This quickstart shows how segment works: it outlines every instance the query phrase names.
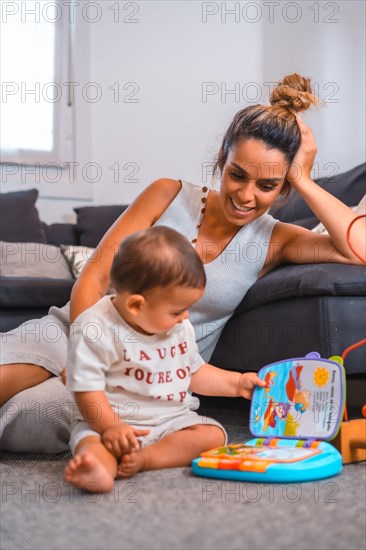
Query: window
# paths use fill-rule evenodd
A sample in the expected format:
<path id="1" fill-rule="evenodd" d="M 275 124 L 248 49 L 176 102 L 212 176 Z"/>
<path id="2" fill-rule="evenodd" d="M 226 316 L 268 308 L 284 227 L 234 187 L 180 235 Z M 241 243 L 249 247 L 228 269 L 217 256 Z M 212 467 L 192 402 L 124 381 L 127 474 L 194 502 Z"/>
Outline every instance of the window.
<path id="1" fill-rule="evenodd" d="M 70 82 L 71 23 L 64 17 L 60 17 L 60 5 L 54 1 L 46 5 L 42 2 L 28 1 L 3 3 L 1 18 L 1 141 L 1 163 L 54 164 L 61 166 L 73 160 L 73 111 L 66 83 Z"/>

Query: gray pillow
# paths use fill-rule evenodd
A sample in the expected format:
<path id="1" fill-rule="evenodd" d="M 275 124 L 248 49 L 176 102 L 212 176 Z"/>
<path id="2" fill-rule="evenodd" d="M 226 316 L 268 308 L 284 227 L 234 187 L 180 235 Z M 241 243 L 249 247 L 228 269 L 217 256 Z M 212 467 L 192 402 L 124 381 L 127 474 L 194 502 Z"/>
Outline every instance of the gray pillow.
<path id="1" fill-rule="evenodd" d="M 102 206 L 92 206 L 73 208 L 77 215 L 76 231 L 81 245 L 95 248 L 99 243 L 106 232 L 126 209 L 128 205 L 104 205 Z"/>
<path id="2" fill-rule="evenodd" d="M 17 242 L 30 242 L 47 243 L 46 235 L 38 214 L 35 204 L 38 196 L 38 190 L 32 188 L 31 190 L 10 192 L 0 194 L 0 241 Z"/>
<path id="3" fill-rule="evenodd" d="M 89 258 L 94 252 L 95 248 L 77 245 L 65 245 L 61 244 L 60 248 L 68 264 L 75 279 L 78 278 L 84 266 L 87 262 Z M 98 255 L 96 259 L 98 259 Z"/>
<path id="4" fill-rule="evenodd" d="M 4 277 L 26 277 L 45 278 L 66 279 L 73 280 L 68 264 L 59 247 L 40 243 L 10 242 L 0 241 L 0 256 L 1 260 L 0 275 Z"/>

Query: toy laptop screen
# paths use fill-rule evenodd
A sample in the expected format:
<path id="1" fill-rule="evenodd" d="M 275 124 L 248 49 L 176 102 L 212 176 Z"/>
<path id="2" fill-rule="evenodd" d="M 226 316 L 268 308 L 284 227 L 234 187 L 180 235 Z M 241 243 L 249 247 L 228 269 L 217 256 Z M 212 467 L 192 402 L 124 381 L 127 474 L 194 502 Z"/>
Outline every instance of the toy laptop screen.
<path id="1" fill-rule="evenodd" d="M 265 366 L 258 372 L 258 376 L 266 382 L 266 388 L 255 387 L 252 398 L 250 416 L 250 431 L 257 437 L 266 437 L 303 439 L 310 438 L 329 440 L 335 437 L 343 417 L 345 398 L 344 367 L 337 362 L 320 358 L 306 358 L 291 359 Z M 317 356 L 314 352 L 308 355 Z"/>

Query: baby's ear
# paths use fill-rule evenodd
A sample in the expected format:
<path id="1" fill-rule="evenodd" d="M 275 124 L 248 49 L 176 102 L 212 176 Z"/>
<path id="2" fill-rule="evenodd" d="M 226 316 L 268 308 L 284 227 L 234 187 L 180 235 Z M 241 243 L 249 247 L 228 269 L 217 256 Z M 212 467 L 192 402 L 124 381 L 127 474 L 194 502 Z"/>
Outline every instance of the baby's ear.
<path id="1" fill-rule="evenodd" d="M 132 315 L 136 315 L 140 313 L 146 302 L 145 297 L 139 294 L 132 294 L 127 298 L 126 303 L 126 307 L 128 310 Z"/>

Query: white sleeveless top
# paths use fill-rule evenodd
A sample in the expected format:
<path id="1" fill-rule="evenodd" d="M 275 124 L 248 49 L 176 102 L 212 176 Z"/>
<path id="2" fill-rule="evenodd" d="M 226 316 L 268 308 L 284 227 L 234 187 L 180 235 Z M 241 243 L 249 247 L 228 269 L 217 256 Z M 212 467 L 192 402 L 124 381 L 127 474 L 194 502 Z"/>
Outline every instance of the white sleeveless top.
<path id="1" fill-rule="evenodd" d="M 204 360 L 208 362 L 224 327 L 250 287 L 256 282 L 265 262 L 273 228 L 277 221 L 270 214 L 266 214 L 248 223 L 241 228 L 230 242 L 214 260 L 204 265 L 207 281 L 205 292 L 201 299 L 190 308 L 190 320 L 193 324 L 200 353 Z M 202 216 L 201 210 L 203 206 L 202 197 L 206 195 L 200 187 L 182 180 L 182 188 L 174 200 L 160 218 L 156 221 L 154 225 L 164 225 L 175 229 L 191 241 L 196 238 L 198 231 L 197 227 Z"/>

